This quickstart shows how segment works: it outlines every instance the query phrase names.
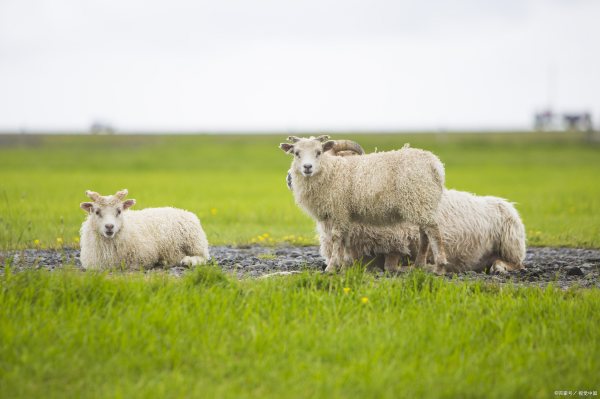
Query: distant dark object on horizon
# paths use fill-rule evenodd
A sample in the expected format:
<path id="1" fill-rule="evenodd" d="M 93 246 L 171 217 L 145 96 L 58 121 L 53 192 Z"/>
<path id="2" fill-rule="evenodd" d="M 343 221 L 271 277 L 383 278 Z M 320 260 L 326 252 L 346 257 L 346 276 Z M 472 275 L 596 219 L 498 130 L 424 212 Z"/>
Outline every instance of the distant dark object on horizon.
<path id="1" fill-rule="evenodd" d="M 550 110 L 546 110 L 535 114 L 534 123 L 534 129 L 538 131 L 572 131 L 589 132 L 593 131 L 593 127 L 591 115 L 589 112 L 575 113 L 564 113 L 561 115 Z"/>
<path id="2" fill-rule="evenodd" d="M 108 123 L 100 121 L 96 121 L 90 125 L 90 133 L 96 135 L 110 135 L 114 134 L 116 130 L 113 126 Z"/>

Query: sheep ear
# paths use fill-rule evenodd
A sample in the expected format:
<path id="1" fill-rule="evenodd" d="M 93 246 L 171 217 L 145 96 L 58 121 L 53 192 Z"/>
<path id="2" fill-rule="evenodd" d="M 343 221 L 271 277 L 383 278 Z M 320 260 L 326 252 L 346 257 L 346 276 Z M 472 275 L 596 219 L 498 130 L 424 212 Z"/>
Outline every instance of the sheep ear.
<path id="1" fill-rule="evenodd" d="M 291 143 L 295 143 L 301 140 L 300 139 L 300 138 L 296 136 L 288 136 L 287 140 L 293 142 Z"/>
<path id="2" fill-rule="evenodd" d="M 324 152 L 331 150 L 334 146 L 335 146 L 336 142 L 332 140 L 331 140 L 324 142 L 322 147 Z"/>
<path id="3" fill-rule="evenodd" d="M 80 208 L 89 213 L 93 210 L 93 204 L 90 202 L 83 202 L 81 203 L 80 204 Z"/>
<path id="4" fill-rule="evenodd" d="M 292 144 L 286 143 L 280 143 L 279 147 L 285 152 L 290 154 L 294 147 Z"/>
<path id="5" fill-rule="evenodd" d="M 129 199 L 123 202 L 123 209 L 125 210 L 135 205 L 136 201 L 135 199 Z"/>

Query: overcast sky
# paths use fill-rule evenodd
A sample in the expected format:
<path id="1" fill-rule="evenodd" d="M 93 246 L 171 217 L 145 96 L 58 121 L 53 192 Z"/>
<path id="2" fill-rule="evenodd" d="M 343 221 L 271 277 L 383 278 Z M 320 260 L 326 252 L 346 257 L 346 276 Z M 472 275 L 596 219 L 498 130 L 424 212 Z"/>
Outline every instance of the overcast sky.
<path id="1" fill-rule="evenodd" d="M 211 1 L 177 0 L 162 1 L 0 0 L 0 129 L 87 129 L 94 119 L 110 122 L 119 130 L 246 130 L 429 129 L 531 128 L 533 112 L 550 104 L 558 111 L 591 111 L 596 125 L 600 125 L 600 0 L 463 0 L 445 1 L 359 0 L 215 0 Z"/>

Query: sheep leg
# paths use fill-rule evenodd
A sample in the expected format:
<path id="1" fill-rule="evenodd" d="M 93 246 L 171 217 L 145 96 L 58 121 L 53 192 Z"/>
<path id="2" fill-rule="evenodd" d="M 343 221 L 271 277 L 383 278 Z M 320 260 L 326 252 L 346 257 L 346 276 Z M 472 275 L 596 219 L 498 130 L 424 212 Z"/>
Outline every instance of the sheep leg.
<path id="1" fill-rule="evenodd" d="M 344 257 L 343 259 L 344 265 L 351 265 L 360 258 L 354 249 L 350 247 L 348 243 L 345 244 L 344 253 Z"/>
<path id="2" fill-rule="evenodd" d="M 343 235 L 340 230 L 336 228 L 331 228 L 331 256 L 327 266 L 325 272 L 331 273 L 335 273 L 342 265 L 344 257 L 344 248 Z"/>
<path id="3" fill-rule="evenodd" d="M 385 271 L 390 272 L 395 272 L 399 270 L 399 266 L 401 255 L 401 254 L 396 252 L 392 252 L 385 255 L 384 267 Z"/>
<path id="4" fill-rule="evenodd" d="M 427 260 L 427 256 L 429 249 L 429 239 L 424 229 L 420 226 L 419 231 L 420 235 L 419 246 L 418 252 L 415 261 L 415 266 L 422 267 L 426 265 Z"/>
<path id="5" fill-rule="evenodd" d="M 330 273 L 336 273 L 338 269 L 341 265 L 339 254 L 335 253 L 338 251 L 333 251 L 332 255 L 325 269 L 325 272 Z"/>
<path id="6" fill-rule="evenodd" d="M 333 240 L 331 247 L 331 256 L 329 257 L 329 261 L 326 268 L 325 267 L 325 272 L 330 273 L 335 273 L 341 265 L 342 258 L 341 253 L 343 253 L 343 248 L 337 243 Z"/>
<path id="7" fill-rule="evenodd" d="M 434 264 L 439 268 L 443 268 L 447 265 L 447 260 L 440 231 L 437 223 L 420 227 L 420 232 L 423 231 L 427 237 L 430 244 L 433 256 Z M 422 243 L 421 248 L 422 250 Z"/>

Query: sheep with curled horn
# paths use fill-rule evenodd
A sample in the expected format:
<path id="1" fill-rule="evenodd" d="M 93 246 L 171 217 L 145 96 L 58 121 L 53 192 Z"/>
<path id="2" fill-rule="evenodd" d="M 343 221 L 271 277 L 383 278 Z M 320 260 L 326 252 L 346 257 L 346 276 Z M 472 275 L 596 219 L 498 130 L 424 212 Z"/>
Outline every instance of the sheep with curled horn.
<path id="1" fill-rule="evenodd" d="M 470 270 L 475 271 L 488 270 L 494 274 L 523 268 L 526 250 L 525 229 L 521 219 L 513 204 L 501 198 L 490 196 L 481 197 L 473 194 L 452 190 L 444 190 L 438 210 L 438 220 L 442 233 L 448 260 L 448 265 L 444 271 L 457 272 Z M 419 246 L 419 228 L 406 222 L 390 226 L 371 226 L 353 222 L 347 234 L 344 251 L 346 258 L 364 262 L 371 265 L 383 267 L 387 271 L 397 271 L 399 266 L 414 263 Z M 331 233 L 325 223 L 317 222 L 321 254 L 328 262 L 332 255 Z M 352 145 L 346 148 L 362 148 L 356 142 L 348 141 Z M 290 171 L 288 172 L 288 187 L 292 191 Z M 364 151 L 349 151 L 348 154 L 361 155 Z M 335 154 L 339 156 L 348 156 L 342 151 Z"/>
<path id="2" fill-rule="evenodd" d="M 438 225 L 435 217 L 444 186 L 444 168 L 438 158 L 430 152 L 411 148 L 357 156 L 333 156 L 328 152 L 335 148 L 336 142 L 330 140 L 323 142 L 315 138 L 303 138 L 293 137 L 292 143 L 280 143 L 280 149 L 293 156 L 290 178 L 296 203 L 307 213 L 331 232 L 331 254 L 326 271 L 331 272 L 353 261 L 343 246 L 353 222 L 375 226 L 387 226 L 405 222 L 418 225 L 420 240 L 416 263 L 423 266 L 426 262 L 427 250 L 430 243 L 434 261 L 442 269 L 447 263 L 444 247 Z"/>

